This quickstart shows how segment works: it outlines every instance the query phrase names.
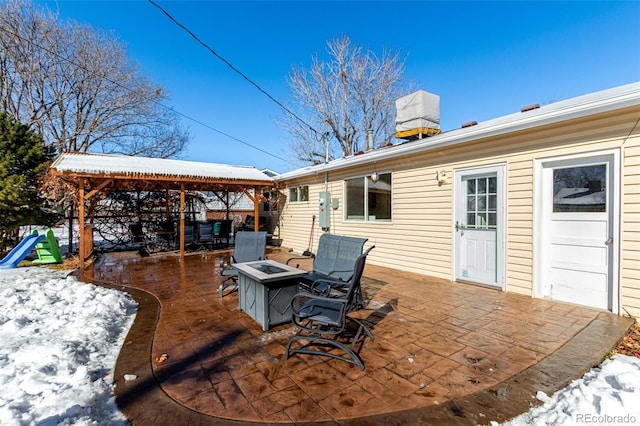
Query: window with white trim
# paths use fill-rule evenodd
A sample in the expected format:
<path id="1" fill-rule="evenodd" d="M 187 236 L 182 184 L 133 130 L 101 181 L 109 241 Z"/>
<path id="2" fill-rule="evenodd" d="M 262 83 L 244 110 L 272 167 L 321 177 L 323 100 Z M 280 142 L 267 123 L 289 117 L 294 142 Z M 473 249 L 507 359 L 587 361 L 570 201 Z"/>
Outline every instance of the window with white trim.
<path id="1" fill-rule="evenodd" d="M 474 229 L 496 229 L 497 225 L 497 176 L 489 176 L 487 177 L 471 177 L 466 180 L 466 227 Z"/>
<path id="2" fill-rule="evenodd" d="M 607 200 L 607 164 L 594 165 L 560 168 L 553 168 L 553 213 L 571 213 L 606 212 Z"/>
<path id="3" fill-rule="evenodd" d="M 309 191 L 308 186 L 300 186 L 298 187 L 290 187 L 288 191 L 288 202 L 305 202 L 309 201 Z"/>
<path id="4" fill-rule="evenodd" d="M 391 178 L 391 173 L 375 173 L 371 175 L 348 179 L 344 180 L 345 206 L 345 220 L 358 221 L 391 221 L 391 197 L 392 193 Z"/>

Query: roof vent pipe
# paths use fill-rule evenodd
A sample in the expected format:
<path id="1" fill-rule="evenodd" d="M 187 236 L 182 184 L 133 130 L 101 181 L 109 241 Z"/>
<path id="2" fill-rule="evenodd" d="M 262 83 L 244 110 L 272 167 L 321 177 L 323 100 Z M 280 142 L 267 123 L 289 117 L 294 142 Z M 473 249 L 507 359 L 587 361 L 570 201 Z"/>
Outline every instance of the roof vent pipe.
<path id="1" fill-rule="evenodd" d="M 371 129 L 367 129 L 366 132 L 366 138 L 365 147 L 365 151 L 369 151 L 369 150 L 373 149 L 373 130 Z"/>

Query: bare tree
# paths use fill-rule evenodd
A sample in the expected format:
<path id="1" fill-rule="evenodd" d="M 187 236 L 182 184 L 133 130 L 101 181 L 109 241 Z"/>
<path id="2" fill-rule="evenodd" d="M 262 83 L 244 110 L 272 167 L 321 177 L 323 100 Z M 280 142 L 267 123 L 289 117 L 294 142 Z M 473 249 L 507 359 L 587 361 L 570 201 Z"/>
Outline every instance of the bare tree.
<path id="1" fill-rule="evenodd" d="M 185 147 L 189 137 L 188 132 L 180 127 L 175 112 L 164 107 L 162 103 L 168 99 L 163 90 L 152 84 L 127 57 L 125 47 L 114 35 L 72 22 L 60 22 L 55 14 L 44 9 L 36 9 L 30 1 L 9 0 L 0 6 L 0 108 L 41 133 L 47 143 L 53 144 L 59 152 L 96 152 L 138 155 L 167 158 L 178 155 Z"/>
<path id="2" fill-rule="evenodd" d="M 287 116 L 278 123 L 292 136 L 292 147 L 298 160 L 315 164 L 323 162 L 328 153 L 329 159 L 352 154 L 356 151 L 376 147 L 382 144 L 390 143 L 394 136 L 395 112 L 395 99 L 408 92 L 401 84 L 405 60 L 397 53 L 384 50 L 379 58 L 372 51 L 353 46 L 349 37 L 343 36 L 327 43 L 328 61 L 323 62 L 314 54 L 310 71 L 294 65 L 289 77 L 289 84 L 296 107 L 292 108 L 298 117 Z M 367 131 L 372 131 L 373 146 L 368 146 Z"/>

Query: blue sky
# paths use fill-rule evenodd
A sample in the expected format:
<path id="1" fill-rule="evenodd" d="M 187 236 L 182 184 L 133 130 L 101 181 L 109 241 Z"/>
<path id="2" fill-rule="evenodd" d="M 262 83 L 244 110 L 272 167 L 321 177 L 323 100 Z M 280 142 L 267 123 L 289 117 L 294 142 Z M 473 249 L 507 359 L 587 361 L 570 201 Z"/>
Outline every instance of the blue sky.
<path id="1" fill-rule="evenodd" d="M 313 54 L 325 55 L 327 41 L 343 35 L 349 36 L 355 44 L 379 53 L 384 49 L 391 49 L 407 56 L 404 78 L 419 88 L 440 96 L 441 126 L 444 131 L 459 128 L 462 123 L 475 120 L 479 122 L 516 112 L 523 106 L 536 103 L 545 104 L 640 80 L 640 1 L 468 1 L 199 1 L 155 0 L 166 10 L 218 53 L 279 101 L 287 105 L 290 98 L 287 78 L 293 65 L 309 68 Z M 283 172 L 299 167 L 291 155 L 289 136 L 273 121 L 283 115 L 279 107 L 189 36 L 147 0 L 111 1 L 34 0 L 38 4 L 59 10 L 60 16 L 115 33 L 127 47 L 129 56 L 147 76 L 170 94 L 169 106 L 198 122 L 183 118 L 182 122 L 192 134 L 192 141 L 182 157 L 188 160 L 249 165 Z"/>

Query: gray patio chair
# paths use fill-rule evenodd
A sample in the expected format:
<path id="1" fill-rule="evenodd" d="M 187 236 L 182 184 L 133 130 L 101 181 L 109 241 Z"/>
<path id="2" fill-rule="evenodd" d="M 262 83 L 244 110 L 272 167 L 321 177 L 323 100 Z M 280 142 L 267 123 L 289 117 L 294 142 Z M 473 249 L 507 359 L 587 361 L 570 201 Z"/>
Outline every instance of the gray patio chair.
<path id="1" fill-rule="evenodd" d="M 353 281 L 350 275 L 347 281 L 341 279 L 319 278 L 312 282 L 307 284 L 303 281 L 308 277 L 301 277 L 305 289 L 310 292 L 318 295 L 333 298 L 342 298 L 349 291 Z M 354 310 L 364 308 L 364 300 L 361 286 L 358 279 L 358 284 L 354 298 L 353 304 L 349 306 L 349 310 Z M 367 249 L 359 256 L 355 260 L 362 256 L 366 256 L 376 246 L 372 246 Z"/>
<path id="2" fill-rule="evenodd" d="M 197 244 L 199 249 L 205 249 L 213 246 L 215 241 L 214 236 L 214 224 L 211 222 L 199 222 L 197 227 L 198 231 L 197 238 Z"/>
<path id="3" fill-rule="evenodd" d="M 233 268 L 233 264 L 261 260 L 265 260 L 266 242 L 266 232 L 253 232 L 243 231 L 236 234 L 235 239 L 234 251 L 231 257 L 231 263 L 227 264 L 223 259 L 220 264 L 221 278 L 219 285 L 219 297 L 223 298 L 225 290 L 229 287 L 234 287 L 228 294 L 237 290 L 238 271 Z"/>
<path id="4" fill-rule="evenodd" d="M 369 239 L 331 234 L 322 234 L 319 240 L 317 252 L 313 257 L 313 268 L 312 272 L 300 278 L 300 285 L 304 290 L 326 296 L 332 296 L 339 290 L 338 295 L 343 295 L 346 288 L 345 283 L 351 280 L 356 259 L 363 254 L 364 244 Z M 363 302 L 361 291 L 357 291 L 357 306 L 362 308 Z M 285 263 L 289 264 L 292 260 L 309 259 L 309 257 L 291 257 Z M 374 247 L 370 247 L 364 254 L 366 255 Z"/>
<path id="5" fill-rule="evenodd" d="M 353 364 L 364 370 L 364 364 L 359 354 L 367 337 L 373 340 L 373 336 L 369 329 L 360 321 L 347 315 L 356 306 L 356 298 L 360 288 L 360 283 L 365 264 L 367 253 L 361 255 L 356 259 L 352 276 L 348 282 L 335 282 L 346 286 L 347 290 L 342 297 L 328 297 L 302 292 L 294 296 L 291 302 L 292 313 L 292 320 L 298 328 L 297 334 L 289 340 L 286 350 L 286 359 L 295 354 L 318 355 L 340 360 Z"/>
<path id="6" fill-rule="evenodd" d="M 184 228 L 184 242 L 185 248 L 187 248 L 194 245 L 196 241 L 197 223 L 193 222 L 186 222 Z M 181 234 L 180 226 L 178 226 L 177 234 L 178 240 L 180 237 L 180 232 Z"/>

